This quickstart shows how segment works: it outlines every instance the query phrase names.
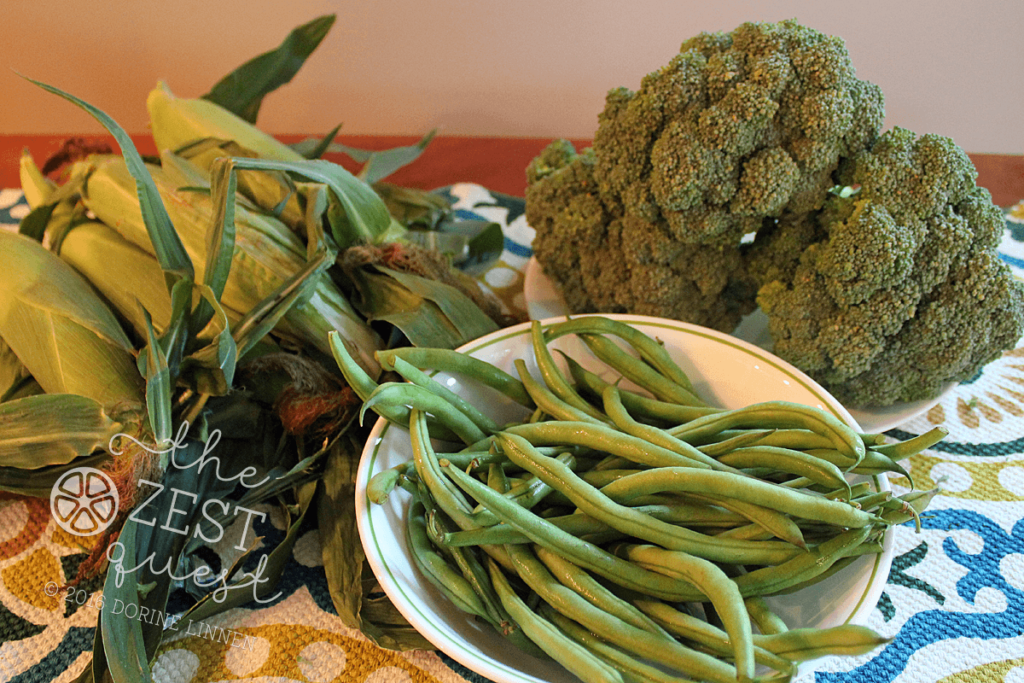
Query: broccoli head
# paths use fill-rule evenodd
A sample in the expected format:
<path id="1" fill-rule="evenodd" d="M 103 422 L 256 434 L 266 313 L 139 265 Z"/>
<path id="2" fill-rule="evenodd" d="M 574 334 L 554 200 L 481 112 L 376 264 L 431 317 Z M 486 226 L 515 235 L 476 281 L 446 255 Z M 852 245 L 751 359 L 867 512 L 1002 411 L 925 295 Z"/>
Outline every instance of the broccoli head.
<path id="1" fill-rule="evenodd" d="M 1005 223 L 1001 211 L 993 206 L 987 191 L 975 185 L 976 172 L 968 157 L 950 139 L 932 135 L 920 136 L 898 128 L 881 135 L 872 147 L 844 161 L 836 178 L 858 192 L 831 194 L 820 211 L 811 216 L 816 228 L 798 232 L 783 222 L 758 236 L 748 253 L 750 274 L 761 285 L 757 301 L 768 316 L 775 353 L 804 370 L 848 405 L 883 405 L 932 397 L 947 383 L 967 380 L 1024 334 L 1024 289 L 994 252 Z M 784 259 L 800 249 L 795 267 Z"/>
<path id="2" fill-rule="evenodd" d="M 776 353 L 811 375 L 849 405 L 884 405 L 934 396 L 945 383 L 967 379 L 1024 333 L 1024 291 L 994 254 L 1005 223 L 986 190 L 976 187 L 976 171 L 968 156 L 949 138 L 896 129 L 880 134 L 885 107 L 878 87 L 857 78 L 843 42 L 792 21 L 744 24 L 730 33 L 705 33 L 688 40 L 666 66 L 645 76 L 636 92 L 621 87 L 608 92 L 592 147 L 578 153 L 567 141 L 554 141 L 527 169 L 526 219 L 535 230 L 534 252 L 545 273 L 558 284 L 571 312 L 627 312 L 674 318 L 729 332 L 758 304 L 767 315 Z"/>

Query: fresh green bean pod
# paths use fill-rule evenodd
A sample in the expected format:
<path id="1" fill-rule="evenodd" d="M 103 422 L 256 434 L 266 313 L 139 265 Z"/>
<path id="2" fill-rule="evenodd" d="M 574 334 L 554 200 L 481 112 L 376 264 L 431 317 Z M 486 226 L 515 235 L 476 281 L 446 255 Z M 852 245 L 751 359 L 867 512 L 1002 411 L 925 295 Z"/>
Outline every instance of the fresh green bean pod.
<path id="1" fill-rule="evenodd" d="M 832 414 L 821 409 L 785 401 L 768 401 L 697 419 L 669 430 L 674 436 L 686 440 L 703 437 L 740 427 L 757 429 L 776 428 L 792 428 L 805 429 L 827 437 L 836 449 L 858 463 L 864 457 L 866 449 L 859 434 Z"/>
<path id="2" fill-rule="evenodd" d="M 546 332 L 547 339 L 551 340 L 567 334 L 611 334 L 624 340 L 639 353 L 640 357 L 668 379 L 695 394 L 694 386 L 688 376 L 674 360 L 661 343 L 626 323 L 601 316 L 588 316 L 576 318 L 550 326 Z"/>
<path id="3" fill-rule="evenodd" d="M 720 441 L 704 444 L 698 447 L 699 451 L 713 457 L 724 455 L 740 448 L 758 445 L 764 445 L 764 440 L 776 430 L 736 430 L 738 433 Z"/>
<path id="4" fill-rule="evenodd" d="M 703 453 L 693 446 L 672 436 L 667 432 L 656 427 L 638 422 L 630 416 L 622 403 L 619 390 L 614 386 L 609 385 L 603 392 L 602 399 L 606 413 L 616 427 L 626 433 L 676 453 L 682 456 L 701 463 L 713 469 L 736 472 L 736 470 Z"/>
<path id="5" fill-rule="evenodd" d="M 584 570 L 557 554 L 540 546 L 534 546 L 533 550 L 538 560 L 542 562 L 554 578 L 564 586 L 574 591 L 581 597 L 597 607 L 633 626 L 652 633 L 669 636 L 662 628 L 632 604 L 622 599 L 592 577 Z"/>
<path id="6" fill-rule="evenodd" d="M 813 495 L 760 480 L 725 472 L 687 468 L 664 467 L 640 472 L 622 478 L 602 488 L 601 493 L 618 502 L 634 497 L 665 492 L 682 492 L 696 494 L 713 495 L 717 498 L 738 500 L 772 509 L 804 519 L 813 520 L 850 528 L 860 528 L 878 521 L 875 517 L 844 502 Z M 506 451 L 512 460 L 517 461 L 516 453 Z"/>
<path id="7" fill-rule="evenodd" d="M 597 357 L 623 376 L 649 391 L 659 399 L 685 406 L 707 406 L 705 402 L 688 389 L 672 381 L 641 360 L 629 354 L 608 338 L 600 335 L 584 334 L 579 337 Z"/>
<path id="8" fill-rule="evenodd" d="M 719 457 L 719 462 L 739 469 L 763 467 L 803 477 L 815 483 L 835 489 L 846 488 L 849 492 L 849 485 L 840 469 L 833 463 L 802 451 L 777 447 L 759 445 L 737 448 Z"/>
<path id="9" fill-rule="evenodd" d="M 893 639 L 884 637 L 867 627 L 853 624 L 846 624 L 827 628 L 800 628 L 774 635 L 756 635 L 755 640 L 760 647 L 793 661 L 805 661 L 831 655 L 861 655 L 870 652 L 878 647 L 889 643 Z"/>
<path id="10" fill-rule="evenodd" d="M 753 623 L 763 635 L 772 635 L 787 632 L 789 628 L 782 618 L 771 609 L 763 597 L 759 596 L 751 596 L 744 599 L 744 604 Z"/>
<path id="11" fill-rule="evenodd" d="M 496 390 L 526 408 L 534 409 L 533 403 L 519 380 L 491 364 L 467 354 L 448 349 L 441 349 L 418 347 L 403 347 L 378 352 L 380 359 L 388 361 L 390 356 L 400 357 L 419 368 L 455 374 L 472 380 Z"/>
<path id="12" fill-rule="evenodd" d="M 608 644 L 574 621 L 568 618 L 546 605 L 541 605 L 541 613 L 567 635 L 623 674 L 634 683 L 696 683 L 693 679 L 679 677 L 675 672 L 669 673 L 644 662 L 618 648 Z"/>
<path id="13" fill-rule="evenodd" d="M 646 441 L 603 425 L 579 422 L 558 421 L 518 425 L 507 427 L 504 432 L 523 437 L 535 446 L 564 445 L 579 446 L 623 457 L 633 462 L 656 467 L 672 466 L 702 468 L 708 469 L 707 465 Z"/>
<path id="14" fill-rule="evenodd" d="M 360 418 L 369 409 L 380 406 L 389 411 L 397 411 L 410 406 L 428 413 L 457 435 L 465 444 L 472 444 L 488 436 L 469 418 L 451 403 L 428 390 L 414 384 L 389 382 L 380 385 L 364 402 L 360 412 Z"/>
<path id="15" fill-rule="evenodd" d="M 509 457 L 565 495 L 584 513 L 596 518 L 619 531 L 666 547 L 684 551 L 709 560 L 755 564 L 772 564 L 784 561 L 801 551 L 791 544 L 782 542 L 755 542 L 733 541 L 700 534 L 684 527 L 668 524 L 615 502 L 599 490 L 589 485 L 562 463 L 537 453 L 525 438 L 505 432 L 498 434 L 498 442 Z M 697 472 L 711 472 L 708 470 L 693 470 Z M 618 481 L 608 486 L 617 486 Z M 630 479 L 640 474 L 620 480 Z"/>
<path id="16" fill-rule="evenodd" d="M 722 409 L 709 406 L 686 406 L 659 400 L 620 388 L 621 400 L 628 411 L 644 419 L 677 425 L 702 416 L 723 412 Z M 612 385 L 596 374 L 587 370 L 577 362 L 559 351 L 565 360 L 575 384 L 579 390 L 591 396 L 594 400 L 599 401 L 605 388 Z"/>
<path id="17" fill-rule="evenodd" d="M 571 385 L 558 367 L 547 346 L 539 321 L 533 320 L 531 326 L 531 335 L 532 347 L 537 365 L 544 383 L 553 395 L 579 412 L 585 414 L 598 421 L 608 421 L 604 415 L 580 396 Z M 519 360 L 515 365 L 519 371 L 521 380 L 526 384 L 522 377 L 526 370 L 519 368 Z"/>
<path id="18" fill-rule="evenodd" d="M 523 600 L 518 597 L 496 563 L 490 562 L 488 567 L 492 582 L 503 606 L 514 619 L 526 635 L 552 658 L 586 683 L 625 683 L 619 672 L 599 659 L 534 612 Z"/>
<path id="19" fill-rule="evenodd" d="M 635 605 L 662 626 L 674 634 L 686 640 L 698 643 L 719 654 L 727 655 L 732 652 L 733 646 L 728 633 L 707 622 L 680 611 L 662 602 L 647 600 L 638 600 Z M 796 667 L 792 662 L 762 647 L 753 645 L 756 635 L 752 635 L 752 654 L 756 663 L 769 667 L 781 673 L 791 675 L 796 673 Z"/>
<path id="20" fill-rule="evenodd" d="M 652 633 L 636 627 L 596 607 L 573 591 L 558 583 L 546 568 L 526 546 L 508 546 L 509 554 L 520 578 L 548 604 L 557 611 L 577 621 L 603 639 L 651 660 L 679 670 L 685 674 L 717 683 L 736 683 L 738 670 L 711 656 L 688 648 L 662 633 Z M 741 663 L 741 672 L 746 672 L 745 663 Z M 746 678 L 752 677 L 753 665 L 751 657 L 751 675 Z M 744 612 L 744 620 L 750 629 Z"/>
<path id="21" fill-rule="evenodd" d="M 409 510 L 406 528 L 406 537 L 412 559 L 418 570 L 454 604 L 461 610 L 490 621 L 487 611 L 476 593 L 462 574 L 451 567 L 443 557 L 434 550 L 427 535 L 423 504 L 415 500 Z"/>
<path id="22" fill-rule="evenodd" d="M 424 388 L 450 403 L 465 415 L 485 434 L 497 431 L 501 427 L 497 423 L 459 395 L 431 377 L 415 366 L 402 358 L 391 354 L 384 357 L 379 354 L 374 354 L 383 369 L 396 372 L 407 381 Z"/>
<path id="23" fill-rule="evenodd" d="M 530 375 L 525 362 L 521 359 L 516 359 L 514 363 L 522 383 L 538 408 L 548 415 L 558 420 L 604 424 L 608 423 L 608 419 L 602 415 L 598 417 L 599 413 L 593 409 L 586 411 L 580 409 L 564 400 Z"/>
<path id="24" fill-rule="evenodd" d="M 595 545 L 575 537 L 535 514 L 520 507 L 458 469 L 447 467 L 448 475 L 464 490 L 501 518 L 504 522 L 520 531 L 532 541 L 566 557 L 576 564 L 597 574 L 616 584 L 640 593 L 664 599 L 682 601 L 702 599 L 702 595 L 686 582 L 647 570 L 630 563 Z"/>
<path id="25" fill-rule="evenodd" d="M 894 460 L 901 460 L 917 454 L 935 445 L 947 436 L 949 432 L 947 428 L 939 426 L 932 429 L 927 432 L 904 441 L 894 443 L 871 446 L 871 450 L 881 453 Z"/>

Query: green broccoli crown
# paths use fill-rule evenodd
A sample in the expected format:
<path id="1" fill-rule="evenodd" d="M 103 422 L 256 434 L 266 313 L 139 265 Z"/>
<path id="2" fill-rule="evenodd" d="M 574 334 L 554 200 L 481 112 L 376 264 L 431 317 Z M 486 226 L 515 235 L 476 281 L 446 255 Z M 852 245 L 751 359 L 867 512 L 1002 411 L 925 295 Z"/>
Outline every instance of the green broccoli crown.
<path id="1" fill-rule="evenodd" d="M 883 405 L 935 396 L 945 383 L 966 379 L 1024 334 L 1024 288 L 994 254 L 1005 224 L 987 191 L 976 186 L 976 170 L 968 157 L 951 139 L 897 128 L 880 135 L 884 100 L 878 87 L 857 78 L 843 42 L 791 21 L 745 24 L 730 33 L 705 33 L 686 41 L 668 64 L 646 76 L 636 91 L 618 87 L 608 93 L 592 148 L 577 153 L 565 140 L 552 143 L 527 169 L 526 218 L 536 231 L 533 249 L 544 271 L 557 283 L 572 312 L 628 312 L 679 319 L 729 332 L 758 304 L 767 315 L 776 353 L 811 375 L 848 405 Z"/>
<path id="2" fill-rule="evenodd" d="M 772 269 L 772 240 L 750 249 L 751 272 L 762 286 L 757 300 L 769 317 L 776 353 L 802 367 L 846 403 L 881 405 L 933 396 L 944 384 L 970 378 L 1003 349 L 1011 348 L 1024 331 L 1024 291 L 993 251 L 1003 228 L 1002 212 L 992 205 L 988 192 L 975 186 L 976 172 L 967 155 L 949 139 L 934 135 L 919 136 L 900 128 L 884 133 L 872 147 L 845 161 L 837 176 L 849 191 L 832 194 L 816 217 L 820 239 L 805 246 L 798 264 L 788 279 L 783 268 Z"/>
<path id="3" fill-rule="evenodd" d="M 869 144 L 878 133 L 883 113 L 880 89 L 857 79 L 843 42 L 791 21 L 776 23 L 748 23 L 727 34 L 703 34 L 684 43 L 680 52 L 668 65 L 644 78 L 637 92 L 620 89 L 610 92 L 594 142 L 596 179 L 601 192 L 624 212 L 653 221 L 660 216 L 672 222 L 687 242 L 734 246 L 760 219 L 782 215 L 795 201 L 799 209 L 806 206 L 808 189 L 817 197 L 832 184 L 831 176 L 842 155 Z M 707 216 L 720 217 L 709 223 Z"/>

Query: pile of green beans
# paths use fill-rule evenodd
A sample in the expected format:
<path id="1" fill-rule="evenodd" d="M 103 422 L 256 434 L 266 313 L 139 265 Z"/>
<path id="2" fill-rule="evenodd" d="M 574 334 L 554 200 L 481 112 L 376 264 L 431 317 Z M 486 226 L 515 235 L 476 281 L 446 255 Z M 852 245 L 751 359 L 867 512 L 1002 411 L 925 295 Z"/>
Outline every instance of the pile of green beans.
<path id="1" fill-rule="evenodd" d="M 874 490 L 867 482 L 849 483 L 847 475 L 908 474 L 898 462 L 935 444 L 947 434 L 942 428 L 894 445 L 878 435 L 861 434 L 825 410 L 775 400 L 730 410 L 708 405 L 660 343 L 621 321 L 589 315 L 546 327 L 531 325 L 531 347 L 540 377 L 531 376 L 523 359 L 515 362 L 517 377 L 476 359 L 441 349 L 396 349 L 378 353 L 381 366 L 408 381 L 379 384 L 365 375 L 340 344 L 333 350 L 346 379 L 364 401 L 364 407 L 409 430 L 413 460 L 373 476 L 367 487 L 369 500 L 381 504 L 397 486 L 410 493 L 407 539 L 417 568 L 451 601 L 530 653 L 553 658 L 584 681 L 783 681 L 794 676 L 797 662 L 831 654 L 863 654 L 888 641 L 869 629 L 851 624 L 825 629 L 789 628 L 763 598 L 788 594 L 825 580 L 862 555 L 880 553 L 883 534 L 892 525 L 918 519 L 934 492 L 912 492 L 900 497 Z M 531 416 L 520 423 L 499 425 L 431 377 L 443 371 L 486 385 L 523 406 Z M 560 366 L 548 346 L 555 338 L 576 334 L 612 371 L 648 390 L 648 394 L 622 389 L 567 356 Z M 438 453 L 438 439 L 463 442 L 463 446 Z"/>

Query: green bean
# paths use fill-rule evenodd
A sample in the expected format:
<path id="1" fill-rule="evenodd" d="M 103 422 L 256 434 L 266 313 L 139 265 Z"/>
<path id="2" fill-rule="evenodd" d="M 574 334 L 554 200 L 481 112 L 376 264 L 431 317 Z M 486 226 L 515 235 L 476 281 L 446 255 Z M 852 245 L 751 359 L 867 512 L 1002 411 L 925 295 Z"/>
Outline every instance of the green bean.
<path id="1" fill-rule="evenodd" d="M 804 477 L 815 483 L 833 488 L 846 488 L 849 492 L 849 484 L 838 467 L 829 461 L 818 458 L 805 452 L 791 449 L 768 446 L 749 446 L 735 449 L 719 457 L 719 462 L 738 468 L 768 467 L 774 470 Z"/>
<path id="2" fill-rule="evenodd" d="M 540 610 L 549 620 L 574 640 L 590 650 L 597 656 L 624 674 L 635 683 L 697 683 L 692 679 L 679 677 L 675 672 L 671 674 L 644 662 L 596 637 L 589 631 L 570 619 L 559 613 L 549 606 L 543 605 Z"/>
<path id="3" fill-rule="evenodd" d="M 536 556 L 545 566 L 552 576 L 564 586 L 572 590 L 596 607 L 637 628 L 656 634 L 668 636 L 666 632 L 651 619 L 630 603 L 622 599 L 593 578 L 584 570 L 557 554 L 540 546 L 535 546 L 533 550 Z"/>
<path id="4" fill-rule="evenodd" d="M 877 521 L 875 517 L 843 502 L 831 500 L 749 477 L 735 475 L 731 473 L 687 468 L 664 467 L 639 472 L 620 479 L 602 488 L 601 492 L 618 502 L 632 497 L 670 491 L 709 495 L 751 503 L 806 519 L 824 522 L 850 528 L 859 528 Z M 513 461 L 518 461 L 515 453 L 505 450 Z M 505 433 L 500 433 L 499 440 L 503 442 Z"/>
<path id="5" fill-rule="evenodd" d="M 547 331 L 547 339 L 553 339 L 566 334 L 610 334 L 619 337 L 631 345 L 643 359 L 668 379 L 691 392 L 695 391 L 691 381 L 688 376 L 659 342 L 628 324 L 601 316 L 590 316 L 570 320 L 550 326 Z"/>
<path id="6" fill-rule="evenodd" d="M 558 583 L 542 563 L 538 561 L 530 549 L 523 546 L 509 546 L 508 550 L 513 563 L 521 579 L 547 603 L 557 611 L 577 621 L 603 639 L 656 662 L 675 668 L 688 675 L 723 683 L 736 683 L 737 671 L 723 662 L 703 653 L 687 648 L 666 635 L 652 633 L 636 627 L 594 606 L 575 592 Z M 741 662 L 742 672 L 746 672 L 745 662 Z"/>
<path id="7" fill-rule="evenodd" d="M 333 332 L 328 336 L 334 358 L 340 369 L 346 382 L 359 397 L 363 401 L 367 401 L 373 393 L 380 387 L 353 358 L 348 351 L 344 341 L 338 334 Z M 404 405 L 395 405 L 381 404 L 373 409 L 377 414 L 390 422 L 407 428 L 409 423 L 409 408 Z M 437 426 L 434 430 L 436 437 L 452 441 L 457 440 L 453 432 L 445 427 Z"/>
<path id="8" fill-rule="evenodd" d="M 404 347 L 377 352 L 382 362 L 392 356 L 399 357 L 422 369 L 428 369 L 460 375 L 496 390 L 524 407 L 533 408 L 532 402 L 521 383 L 517 379 L 493 365 L 467 354 L 447 349 L 416 347 Z"/>
<path id="9" fill-rule="evenodd" d="M 490 621 L 489 616 L 479 597 L 462 574 L 451 567 L 443 557 L 433 549 L 428 538 L 423 513 L 423 504 L 416 499 L 410 507 L 406 527 L 406 537 L 410 550 L 410 556 L 420 572 L 454 604 L 461 610 Z"/>
<path id="10" fill-rule="evenodd" d="M 706 406 L 685 406 L 652 398 L 620 388 L 621 398 L 627 410 L 643 418 L 677 425 L 702 416 L 723 412 L 722 409 Z M 596 400 L 600 400 L 603 390 L 611 384 L 594 373 L 587 370 L 577 362 L 559 351 L 565 360 L 576 385 L 582 391 L 590 395 Z"/>
<path id="11" fill-rule="evenodd" d="M 821 409 L 785 401 L 768 401 L 697 419 L 669 430 L 674 436 L 688 441 L 693 437 L 705 436 L 740 427 L 762 429 L 771 427 L 806 429 L 827 437 L 837 450 L 859 463 L 864 456 L 866 449 L 858 433 L 833 415 Z"/>
<path id="12" fill-rule="evenodd" d="M 751 522 L 769 534 L 768 538 L 775 537 L 801 548 L 806 548 L 802 532 L 796 522 L 784 514 L 758 504 L 727 497 L 697 493 L 687 493 L 684 500 L 714 505 L 736 514 Z M 733 538 L 740 539 L 740 536 L 718 534 L 719 538 Z M 760 540 L 752 537 L 745 540 Z"/>
<path id="13" fill-rule="evenodd" d="M 719 508 L 700 505 L 676 504 L 678 505 L 643 505 L 633 509 L 665 522 L 690 525 L 719 527 L 733 525 L 746 521 L 743 517 Z M 452 546 L 518 543 L 525 543 L 530 540 L 527 536 L 505 523 L 477 529 L 455 532 L 446 536 L 444 543 Z M 607 525 L 585 514 L 576 512 L 559 517 L 548 518 L 550 523 L 575 537 L 581 537 L 599 534 L 608 534 L 612 529 Z"/>
<path id="14" fill-rule="evenodd" d="M 612 667 L 595 657 L 591 653 L 539 616 L 517 596 L 506 578 L 493 561 L 488 566 L 493 584 L 503 606 L 519 625 L 527 636 L 551 657 L 586 683 L 624 683 L 621 674 Z"/>
<path id="15" fill-rule="evenodd" d="M 602 395 L 605 411 L 617 428 L 630 435 L 639 438 L 715 469 L 735 472 L 735 469 L 722 464 L 717 460 L 701 452 L 697 448 L 674 437 L 659 428 L 637 422 L 629 414 L 622 403 L 617 387 L 610 385 L 604 391 Z"/>
<path id="16" fill-rule="evenodd" d="M 833 442 L 831 438 L 806 429 L 790 428 L 778 428 L 770 430 L 759 440 L 750 444 L 788 448 L 796 450 L 808 450 L 816 448 L 833 448 Z M 710 435 L 711 438 L 717 438 L 726 439 L 747 434 L 752 430 L 746 429 L 726 429 L 715 435 Z M 849 458 L 849 464 L 853 464 L 854 458 Z M 718 443 L 716 440 L 711 443 Z"/>
<path id="17" fill-rule="evenodd" d="M 524 361 L 517 358 L 514 363 L 520 378 L 529 395 L 540 409 L 553 418 L 560 420 L 584 422 L 602 424 L 607 423 L 607 418 L 594 417 L 595 410 L 584 411 L 565 401 L 531 376 Z"/>
<path id="18" fill-rule="evenodd" d="M 744 597 L 744 604 L 753 623 L 763 635 L 772 635 L 787 632 L 789 628 L 782 618 L 771 609 L 763 597 L 759 596 Z"/>
<path id="19" fill-rule="evenodd" d="M 512 500 L 525 509 L 531 509 L 541 502 L 553 492 L 552 488 L 545 482 L 531 474 L 526 481 L 507 491 L 503 495 Z M 498 523 L 498 518 L 485 508 L 478 505 L 473 512 L 474 520 L 481 526 L 492 526 Z M 555 458 L 571 469 L 575 467 L 575 457 L 569 453 L 562 453 Z"/>
<path id="20" fill-rule="evenodd" d="M 647 600 L 636 601 L 637 607 L 675 635 L 700 644 L 719 654 L 729 654 L 734 647 L 728 633 L 698 618 L 680 611 L 662 602 Z M 755 662 L 770 667 L 775 670 L 787 674 L 795 674 L 796 668 L 792 662 L 762 647 L 753 645 L 753 634 L 751 640 L 751 650 Z"/>
<path id="21" fill-rule="evenodd" d="M 533 542 L 563 555 L 581 567 L 590 570 L 614 583 L 647 595 L 670 600 L 693 600 L 702 598 L 701 594 L 685 582 L 638 567 L 595 545 L 577 538 L 531 512 L 523 509 L 456 468 L 447 467 L 448 474 L 457 484 L 498 516 L 507 524 L 519 530 Z"/>
<path id="22" fill-rule="evenodd" d="M 704 464 L 685 457 L 661 447 L 603 425 L 579 422 L 560 421 L 518 425 L 507 427 L 504 432 L 523 437 L 535 446 L 558 445 L 567 445 L 580 446 L 623 457 L 633 462 L 657 467 L 668 466 L 707 468 Z"/>
<path id="23" fill-rule="evenodd" d="M 744 596 L 776 594 L 789 587 L 809 580 L 825 571 L 836 562 L 856 550 L 875 531 L 870 526 L 846 531 L 823 543 L 812 548 L 807 552 L 779 565 L 757 569 L 734 579 Z"/>
<path id="24" fill-rule="evenodd" d="M 456 434 L 468 445 L 485 438 L 486 434 L 465 415 L 449 402 L 426 389 L 413 384 L 389 382 L 379 386 L 364 402 L 360 412 L 360 420 L 367 409 L 380 406 L 390 410 L 396 410 L 409 406 L 429 413 Z"/>
<path id="25" fill-rule="evenodd" d="M 750 622 L 739 591 L 734 582 L 714 563 L 682 553 L 676 553 L 676 560 L 672 568 L 679 577 L 693 585 L 710 601 L 721 619 L 732 645 L 738 673 L 741 679 L 753 677 L 754 665 L 753 643 Z M 631 546 L 629 557 L 642 562 L 646 546 Z M 517 559 L 513 556 L 513 563 Z"/>
<path id="26" fill-rule="evenodd" d="M 503 608 L 489 580 L 483 567 L 469 548 L 446 548 L 461 573 L 479 599 L 487 614 L 487 620 L 503 635 L 509 635 L 514 627 L 511 617 Z M 428 537 L 436 543 L 448 532 L 443 521 L 439 515 L 439 511 L 435 509 L 426 513 L 426 525 Z"/>
<path id="27" fill-rule="evenodd" d="M 698 447 L 699 451 L 713 457 L 721 456 L 739 448 L 756 445 L 764 445 L 763 440 L 769 435 L 777 430 L 769 429 L 767 430 L 741 430 L 735 435 L 720 441 L 702 445 Z"/>
<path id="28" fill-rule="evenodd" d="M 404 359 L 394 355 L 383 356 L 378 352 L 375 356 L 383 369 L 396 372 L 406 380 L 428 390 L 449 402 L 470 419 L 485 434 L 497 431 L 500 427 L 497 423 L 459 395 Z"/>
<path id="29" fill-rule="evenodd" d="M 879 646 L 887 644 L 893 639 L 883 637 L 868 627 L 851 624 L 846 624 L 827 628 L 805 628 L 793 629 L 781 634 L 754 636 L 758 645 L 787 659 L 794 661 L 805 661 L 831 655 L 861 655 L 870 652 Z"/>
<path id="30" fill-rule="evenodd" d="M 563 402 L 571 406 L 581 413 L 588 415 L 592 418 L 601 421 L 608 420 L 605 416 L 576 393 L 558 367 L 548 348 L 539 322 L 534 320 L 531 325 L 531 338 L 535 359 L 544 382 L 553 394 Z M 517 360 L 517 369 L 519 369 L 521 380 L 525 369 L 519 368 Z"/>
<path id="31" fill-rule="evenodd" d="M 376 504 L 384 504 L 389 496 L 390 492 L 398 485 L 400 479 L 403 475 L 400 470 L 394 468 L 390 468 L 377 473 L 371 478 L 367 484 L 366 493 L 368 500 Z"/>
<path id="32" fill-rule="evenodd" d="M 788 543 L 780 542 L 736 542 L 704 535 L 685 528 L 666 523 L 616 503 L 600 491 L 587 484 L 562 463 L 537 453 L 526 439 L 503 431 L 497 437 L 502 449 L 513 460 L 564 494 L 583 512 L 604 522 L 614 529 L 645 540 L 711 560 L 757 564 L 770 564 L 790 558 L 801 550 Z M 641 476 L 642 472 L 619 481 Z M 694 468 L 694 472 L 711 472 Z M 690 468 L 662 468 L 685 470 Z M 616 486 L 618 482 L 608 485 Z"/>
<path id="33" fill-rule="evenodd" d="M 927 432 L 904 441 L 895 443 L 871 446 L 871 449 L 885 455 L 894 460 L 902 460 L 930 448 L 948 436 L 949 430 L 943 427 L 935 427 Z"/>
<path id="34" fill-rule="evenodd" d="M 688 389 L 672 381 L 641 360 L 627 353 L 611 340 L 599 335 L 584 334 L 579 337 L 596 356 L 622 375 L 650 392 L 659 399 L 687 406 L 706 406 L 707 404 Z"/>

